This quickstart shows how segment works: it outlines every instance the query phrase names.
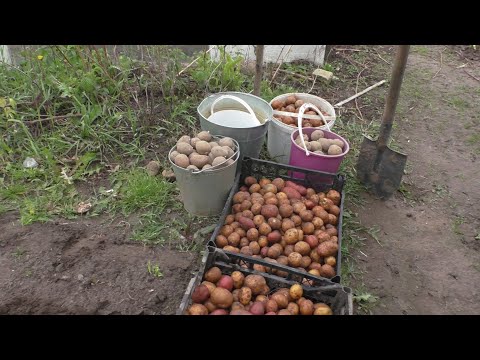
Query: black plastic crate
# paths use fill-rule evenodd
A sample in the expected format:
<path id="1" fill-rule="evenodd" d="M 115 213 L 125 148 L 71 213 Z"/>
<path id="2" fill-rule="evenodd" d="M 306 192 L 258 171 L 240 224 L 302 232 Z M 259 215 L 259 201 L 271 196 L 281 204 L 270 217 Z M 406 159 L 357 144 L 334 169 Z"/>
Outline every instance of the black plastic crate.
<path id="1" fill-rule="evenodd" d="M 344 194 L 344 187 L 346 180 L 344 175 L 321 172 L 277 163 L 268 161 L 245 157 L 242 162 L 241 173 L 236 176 L 235 182 L 231 190 L 217 225 L 210 239 L 206 245 L 216 247 L 215 239 L 224 223 L 227 215 L 231 213 L 233 198 L 235 194 L 244 183 L 244 179 L 248 176 L 253 176 L 258 179 L 265 177 L 270 179 L 279 178 L 286 180 L 290 180 L 301 185 L 315 189 L 316 192 L 322 192 L 326 190 L 333 189 L 337 191 L 341 194 L 340 213 L 337 220 L 338 242 L 338 250 L 335 269 L 336 275 L 330 280 L 337 283 L 341 282 L 341 256 L 342 234 Z M 299 179 L 292 176 L 294 172 L 305 174 L 305 179 Z M 263 259 L 259 259 L 262 265 L 270 264 Z"/>
<path id="2" fill-rule="evenodd" d="M 253 264 L 260 264 L 264 265 L 264 261 L 241 254 L 236 254 L 216 248 L 211 247 L 207 247 L 207 251 L 202 260 L 202 264 L 199 272 L 191 279 L 176 315 L 183 315 L 191 304 L 191 296 L 193 291 L 201 282 L 206 271 L 215 265 L 221 269 L 223 274 L 229 275 L 234 271 L 240 271 L 246 275 L 251 274 L 261 275 L 265 278 L 271 294 L 280 288 L 288 288 L 296 283 L 304 284 L 308 282 L 310 286 L 303 286 L 304 297 L 315 302 L 323 302 L 330 306 L 335 315 L 352 315 L 353 311 L 352 294 L 351 289 L 322 278 L 315 277 L 307 273 L 303 273 L 293 268 L 273 263 L 269 264 L 272 269 L 281 270 L 288 273 L 287 277 L 280 277 L 271 273 L 259 272 L 253 269 Z"/>

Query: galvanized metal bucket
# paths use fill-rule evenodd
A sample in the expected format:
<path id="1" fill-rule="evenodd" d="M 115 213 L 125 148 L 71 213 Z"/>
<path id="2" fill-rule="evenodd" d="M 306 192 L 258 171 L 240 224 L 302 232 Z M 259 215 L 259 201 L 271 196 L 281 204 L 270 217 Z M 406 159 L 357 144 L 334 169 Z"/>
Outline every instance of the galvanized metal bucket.
<path id="1" fill-rule="evenodd" d="M 290 141 L 291 134 L 296 130 L 296 128 L 285 124 L 273 117 L 268 130 L 267 149 L 270 157 L 277 162 L 284 164 L 289 164 L 291 146 Z M 274 101 L 284 99 L 292 94 L 298 99 L 302 100 L 306 103 L 312 103 L 320 109 L 325 111 L 330 115 L 325 118 L 329 126 L 324 125 L 317 128 L 323 130 L 330 130 L 334 125 L 336 118 L 334 107 L 327 101 L 317 96 L 304 93 L 288 93 L 276 97 L 270 101 L 270 105 Z"/>
<path id="2" fill-rule="evenodd" d="M 234 183 L 237 165 L 240 153 L 239 148 L 239 144 L 233 139 L 236 149 L 231 158 L 234 162 L 231 164 L 223 167 L 197 171 L 189 170 L 177 166 L 170 158 L 171 152 L 175 150 L 176 145 L 171 149 L 168 155 L 169 160 L 176 177 L 176 181 L 179 188 L 185 210 L 194 216 L 212 216 L 219 215 L 222 211 L 224 207 L 230 191 Z M 224 136 L 211 136 L 217 140 Z"/>
<path id="3" fill-rule="evenodd" d="M 265 141 L 265 137 L 268 129 L 268 125 L 273 115 L 273 110 L 269 103 L 258 97 L 250 94 L 237 92 L 225 92 L 212 95 L 204 99 L 200 104 L 197 109 L 202 130 L 208 131 L 212 134 L 216 134 L 230 137 L 236 140 L 240 146 L 240 163 L 244 156 L 255 158 L 259 157 L 261 149 Z M 250 124 L 247 127 L 230 123 L 221 124 L 216 118 L 211 118 L 212 114 L 212 105 L 215 103 L 214 109 L 215 113 L 220 111 L 231 110 L 241 111 L 248 115 L 246 108 L 243 103 L 246 103 L 254 113 L 259 122 L 258 126 Z M 241 102 L 232 98 L 240 98 Z"/>

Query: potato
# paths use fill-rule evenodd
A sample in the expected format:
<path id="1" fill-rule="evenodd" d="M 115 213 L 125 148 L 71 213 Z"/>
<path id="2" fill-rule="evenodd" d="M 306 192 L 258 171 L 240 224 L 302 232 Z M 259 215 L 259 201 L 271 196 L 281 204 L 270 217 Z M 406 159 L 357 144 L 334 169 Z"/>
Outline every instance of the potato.
<path id="1" fill-rule="evenodd" d="M 313 302 L 310 300 L 307 299 L 303 301 L 299 305 L 299 311 L 301 315 L 312 315 L 314 312 Z"/>
<path id="2" fill-rule="evenodd" d="M 263 205 L 261 210 L 261 214 L 267 219 L 268 219 L 271 217 L 275 217 L 277 216 L 279 211 L 277 206 L 273 205 Z"/>
<path id="3" fill-rule="evenodd" d="M 249 189 L 249 191 L 251 194 L 255 193 L 259 193 L 257 192 L 260 191 L 261 187 L 259 184 L 252 184 Z M 263 198 L 262 199 L 263 201 Z"/>
<path id="4" fill-rule="evenodd" d="M 220 146 L 227 146 L 232 149 L 234 149 L 234 144 L 233 140 L 229 137 L 223 137 L 225 138 L 221 138 L 218 142 Z"/>
<path id="5" fill-rule="evenodd" d="M 260 246 L 258 242 L 257 241 L 253 241 L 247 246 L 249 246 L 254 256 L 260 254 Z"/>
<path id="6" fill-rule="evenodd" d="M 220 167 L 226 165 L 226 159 L 223 157 L 217 157 L 213 160 L 212 165 L 214 167 Z"/>
<path id="7" fill-rule="evenodd" d="M 301 264 L 302 259 L 302 255 L 299 253 L 295 251 L 288 255 L 288 260 L 289 266 L 295 267 L 299 267 Z"/>
<path id="8" fill-rule="evenodd" d="M 283 192 L 287 195 L 288 199 L 301 199 L 301 195 L 296 189 L 289 187 L 284 187 L 282 191 Z"/>
<path id="9" fill-rule="evenodd" d="M 268 233 L 267 238 L 268 244 L 273 244 L 277 243 L 281 241 L 282 237 L 281 233 L 277 230 L 271 231 L 273 232 Z"/>
<path id="10" fill-rule="evenodd" d="M 303 296 L 303 290 L 302 286 L 298 284 L 295 284 L 290 287 L 289 292 L 290 296 L 293 301 L 295 301 L 299 299 Z"/>
<path id="11" fill-rule="evenodd" d="M 198 133 L 196 137 L 203 141 L 210 142 L 212 140 L 212 136 L 210 135 L 209 131 L 200 131 L 202 132 Z"/>
<path id="12" fill-rule="evenodd" d="M 327 234 L 331 236 L 331 237 L 339 235 L 338 234 L 338 230 L 334 227 L 330 227 L 332 228 L 328 228 L 325 230 Z"/>
<path id="13" fill-rule="evenodd" d="M 209 315 L 228 315 L 228 312 L 226 310 L 222 309 L 217 309 L 213 311 L 211 311 Z"/>
<path id="14" fill-rule="evenodd" d="M 285 105 L 284 101 L 280 100 L 275 100 L 273 101 L 272 101 L 271 105 L 273 109 L 278 109 L 284 106 Z"/>
<path id="15" fill-rule="evenodd" d="M 205 141 L 201 140 L 199 141 L 197 141 L 195 145 L 195 148 L 198 154 L 203 155 L 207 155 L 210 153 L 211 149 L 211 147 L 209 143 Z"/>
<path id="16" fill-rule="evenodd" d="M 242 237 L 240 240 L 240 242 L 238 246 L 240 249 L 247 246 L 247 248 L 250 242 L 247 237 Z"/>
<path id="17" fill-rule="evenodd" d="M 311 133 L 310 137 L 312 141 L 316 141 L 320 139 L 320 138 L 324 138 L 324 132 L 321 130 L 316 130 Z M 321 144 L 320 145 L 321 147 Z"/>
<path id="18" fill-rule="evenodd" d="M 325 264 L 327 264 L 332 267 L 335 267 L 336 263 L 336 258 L 333 256 L 329 256 L 324 259 Z"/>
<path id="19" fill-rule="evenodd" d="M 331 139 L 321 138 L 317 140 L 321 143 L 322 147 L 322 150 L 325 152 L 327 152 L 331 144 Z"/>
<path id="20" fill-rule="evenodd" d="M 190 136 L 186 135 L 185 135 L 181 137 L 177 140 L 177 146 L 180 143 L 188 143 L 189 145 L 190 141 Z"/>
<path id="21" fill-rule="evenodd" d="M 255 223 L 250 219 L 246 217 L 242 216 L 243 217 L 240 217 L 238 221 L 242 229 L 247 230 L 248 230 L 251 228 L 255 228 Z"/>
<path id="22" fill-rule="evenodd" d="M 194 151 L 193 147 L 188 143 L 184 142 L 181 142 L 177 144 L 176 149 L 180 154 L 189 155 Z"/>
<path id="23" fill-rule="evenodd" d="M 283 217 L 281 218 L 286 218 L 290 217 L 293 213 L 293 207 L 290 205 L 284 204 L 286 205 L 280 205 L 279 210 L 279 214 Z"/>
<path id="24" fill-rule="evenodd" d="M 299 253 L 303 256 L 305 256 L 309 254 L 311 250 L 310 246 L 307 242 L 303 241 L 298 241 L 294 246 L 294 251 Z"/>
<path id="25" fill-rule="evenodd" d="M 337 223 L 337 217 L 335 215 L 331 214 L 327 215 L 329 216 L 329 220 L 328 223 L 334 225 L 338 224 Z M 333 206 L 335 206 L 334 204 Z"/>
<path id="26" fill-rule="evenodd" d="M 245 277 L 244 286 L 245 286 L 251 289 L 253 295 L 257 295 L 261 294 L 263 289 L 266 284 L 265 278 L 259 275 L 248 275 Z"/>
<path id="27" fill-rule="evenodd" d="M 217 247 L 222 248 L 228 245 L 228 241 L 226 237 L 222 235 L 218 235 L 215 240 L 215 243 Z"/>
<path id="28" fill-rule="evenodd" d="M 218 309 L 217 308 L 212 302 L 208 300 L 208 301 L 205 302 L 204 305 L 207 309 L 209 313 L 211 313 Z M 224 311 L 223 309 L 222 311 Z"/>
<path id="29" fill-rule="evenodd" d="M 299 216 L 301 217 L 302 221 L 306 222 L 310 222 L 312 221 L 314 216 L 313 215 L 312 211 L 308 210 L 305 209 L 305 210 L 300 211 Z"/>
<path id="30" fill-rule="evenodd" d="M 322 257 L 327 257 L 336 255 L 338 251 L 338 244 L 330 241 L 325 241 L 327 242 L 320 243 L 317 249 L 318 254 Z"/>
<path id="31" fill-rule="evenodd" d="M 343 150 L 337 145 L 333 144 L 329 146 L 328 151 L 328 155 L 337 155 L 342 154 Z"/>
<path id="32" fill-rule="evenodd" d="M 215 284 L 218 280 L 219 281 L 222 276 L 222 272 L 221 272 L 220 268 L 216 267 L 212 267 L 205 273 L 204 278 L 205 280 Z"/>
<path id="33" fill-rule="evenodd" d="M 233 301 L 233 296 L 231 292 L 226 289 L 221 287 L 216 287 L 218 288 L 215 288 L 210 297 L 210 301 L 219 308 L 226 309 L 230 307 L 232 305 Z"/>
<path id="34" fill-rule="evenodd" d="M 327 192 L 326 197 L 332 201 L 334 205 L 338 206 L 340 203 L 341 198 L 341 194 L 337 191 L 332 189 Z"/>
<path id="35" fill-rule="evenodd" d="M 250 288 L 246 287 L 242 287 L 240 290 L 238 295 L 240 303 L 245 306 L 249 304 L 252 298 L 252 292 Z"/>
<path id="36" fill-rule="evenodd" d="M 328 307 L 320 307 L 316 308 L 313 315 L 333 315 L 333 313 L 330 307 L 326 306 Z"/>
<path id="37" fill-rule="evenodd" d="M 272 217 L 270 218 L 269 218 L 267 222 L 269 226 L 270 226 L 272 230 L 277 230 L 281 229 L 282 223 L 282 221 L 277 218 Z"/>
<path id="38" fill-rule="evenodd" d="M 180 154 L 175 157 L 174 163 L 178 166 L 182 168 L 187 168 L 190 164 L 188 157 L 184 154 Z"/>
<path id="39" fill-rule="evenodd" d="M 284 237 L 285 242 L 289 245 L 294 245 L 298 240 L 298 230 L 295 228 L 290 228 L 285 232 Z"/>
<path id="40" fill-rule="evenodd" d="M 171 152 L 170 155 L 170 159 L 173 163 L 174 162 L 177 155 L 179 155 L 179 152 L 175 150 Z"/>
<path id="41" fill-rule="evenodd" d="M 247 245 L 243 246 L 240 250 L 240 253 L 247 256 L 252 256 L 253 254 L 253 253 L 249 246 Z"/>
<path id="42" fill-rule="evenodd" d="M 278 310 L 278 305 L 276 301 L 272 299 L 270 299 L 266 301 L 265 306 L 265 310 L 268 314 L 268 312 L 272 312 L 276 313 Z"/>
<path id="43" fill-rule="evenodd" d="M 234 154 L 234 150 L 232 150 L 232 148 L 228 146 L 221 146 L 222 149 L 227 152 L 227 158 L 229 158 L 233 156 Z"/>
<path id="44" fill-rule="evenodd" d="M 293 210 L 295 214 L 300 214 L 301 212 L 306 210 L 306 205 L 301 202 L 295 202 L 297 203 L 293 204 Z"/>
<path id="45" fill-rule="evenodd" d="M 278 258 L 281 254 L 283 249 L 281 251 L 278 247 L 272 246 L 273 247 L 269 247 L 267 251 L 267 256 L 270 258 L 274 259 Z"/>
<path id="46" fill-rule="evenodd" d="M 290 302 L 288 305 L 286 310 L 287 310 L 293 315 L 299 315 L 299 307 L 296 303 Z"/>
<path id="47" fill-rule="evenodd" d="M 297 100 L 295 96 L 293 95 L 288 96 L 285 100 L 285 105 L 287 106 L 291 104 L 295 104 L 295 103 Z"/>
<path id="48" fill-rule="evenodd" d="M 278 309 L 285 309 L 288 305 L 289 302 L 286 294 L 281 292 L 276 292 L 271 296 L 271 300 L 275 301 L 277 305 Z"/>
<path id="49" fill-rule="evenodd" d="M 208 315 L 208 310 L 204 305 L 200 304 L 192 304 L 188 309 L 188 314 L 191 315 Z"/>
<path id="50" fill-rule="evenodd" d="M 312 260 L 309 255 L 305 255 L 304 257 L 303 255 L 301 262 L 300 267 L 306 269 L 309 267 L 312 262 Z"/>
<path id="51" fill-rule="evenodd" d="M 253 315 L 264 315 L 265 313 L 265 307 L 263 303 L 258 301 L 255 301 L 251 306 L 249 310 Z"/>
<path id="52" fill-rule="evenodd" d="M 195 171 L 199 171 L 199 169 L 194 165 L 190 165 L 185 169 Z"/>
<path id="53" fill-rule="evenodd" d="M 256 178 L 252 176 L 247 176 L 249 177 L 246 177 L 244 181 L 245 185 L 250 186 L 257 183 L 257 179 Z"/>
<path id="54" fill-rule="evenodd" d="M 211 294 L 216 287 L 214 283 L 210 282 L 205 280 L 205 281 L 202 282 L 202 285 L 205 285 L 209 290 L 210 296 Z"/>
<path id="55" fill-rule="evenodd" d="M 314 233 L 315 229 L 313 223 L 309 222 L 306 222 L 302 223 L 302 231 L 303 231 L 305 235 L 310 235 Z"/>
<path id="56" fill-rule="evenodd" d="M 321 267 L 320 271 L 320 275 L 327 278 L 333 278 L 336 274 L 335 270 L 334 269 L 331 265 L 325 264 Z"/>
<path id="57" fill-rule="evenodd" d="M 321 275 L 320 276 L 320 271 L 317 269 L 312 269 L 308 271 L 308 273 L 314 276 L 320 277 Z"/>
<path id="58" fill-rule="evenodd" d="M 223 248 L 224 251 L 227 251 L 235 253 L 240 253 L 240 250 L 236 247 L 229 245 L 228 245 Z"/>
<path id="59" fill-rule="evenodd" d="M 296 227 L 300 227 L 302 223 L 302 221 L 300 217 L 301 216 L 299 216 L 295 214 L 291 216 L 291 219 Z"/>
<path id="60" fill-rule="evenodd" d="M 232 279 L 231 276 L 227 275 L 222 275 L 218 282 L 216 284 L 217 288 L 220 287 L 226 289 L 231 292 L 233 289 L 234 284 Z"/>
<path id="61" fill-rule="evenodd" d="M 208 156 L 204 155 L 193 155 L 190 159 L 190 163 L 200 169 L 201 168 L 208 164 L 209 160 Z"/>
<path id="62" fill-rule="evenodd" d="M 228 156 L 228 151 L 219 146 L 215 146 L 217 147 L 211 148 L 211 153 L 214 158 L 219 157 L 227 158 Z"/>
<path id="63" fill-rule="evenodd" d="M 309 143 L 310 145 L 311 151 L 322 151 L 322 144 L 320 142 L 316 141 L 313 141 Z"/>
<path id="64" fill-rule="evenodd" d="M 199 284 L 194 290 L 191 297 L 193 302 L 196 303 L 203 303 L 207 300 L 208 300 L 210 296 L 210 292 L 208 287 L 203 284 Z"/>
<path id="65" fill-rule="evenodd" d="M 343 149 L 345 145 L 343 141 L 339 139 L 333 139 L 332 142 L 332 144 L 336 145 L 342 149 Z"/>
<path id="66" fill-rule="evenodd" d="M 189 144 L 190 142 L 190 144 L 194 149 L 195 147 L 197 142 L 202 140 L 198 139 L 200 138 L 195 137 L 193 138 L 191 138 Z"/>
<path id="67" fill-rule="evenodd" d="M 253 315 L 253 314 L 246 310 L 239 309 L 237 310 L 232 310 L 230 313 L 230 315 Z"/>

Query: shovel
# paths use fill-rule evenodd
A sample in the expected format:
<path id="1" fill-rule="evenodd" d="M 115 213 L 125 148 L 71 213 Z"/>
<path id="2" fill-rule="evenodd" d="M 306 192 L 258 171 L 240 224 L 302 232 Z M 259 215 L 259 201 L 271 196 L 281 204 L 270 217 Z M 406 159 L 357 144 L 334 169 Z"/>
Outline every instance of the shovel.
<path id="1" fill-rule="evenodd" d="M 399 188 L 407 159 L 407 155 L 400 153 L 389 148 L 387 144 L 391 133 L 393 120 L 409 52 L 409 45 L 402 45 L 398 47 L 395 59 L 388 96 L 387 97 L 378 139 L 375 141 L 365 136 L 362 144 L 356 169 L 359 178 L 367 188 L 369 188 L 379 197 L 383 199 L 387 199 Z"/>

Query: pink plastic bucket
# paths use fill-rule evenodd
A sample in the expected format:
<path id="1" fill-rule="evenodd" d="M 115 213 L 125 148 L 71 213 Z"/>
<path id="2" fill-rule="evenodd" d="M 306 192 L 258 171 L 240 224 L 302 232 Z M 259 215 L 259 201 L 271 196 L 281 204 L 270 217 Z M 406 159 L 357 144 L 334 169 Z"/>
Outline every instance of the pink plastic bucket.
<path id="1" fill-rule="evenodd" d="M 298 129 L 291 134 L 291 147 L 289 165 L 323 172 L 335 174 L 338 170 L 343 159 L 349 150 L 349 144 L 345 139 L 333 132 L 323 130 L 325 139 L 339 139 L 345 144 L 343 153 L 338 155 L 331 155 L 317 154 L 307 150 L 296 144 L 294 140 L 300 134 L 303 138 L 303 133 L 307 134 L 310 136 L 312 132 L 319 129 L 310 127 L 302 129 L 302 116 L 307 108 L 313 108 L 323 117 L 320 111 L 313 105 L 306 103 L 300 108 L 298 118 Z M 303 178 L 303 174 L 298 173 L 294 173 L 293 176 L 300 179 Z"/>

